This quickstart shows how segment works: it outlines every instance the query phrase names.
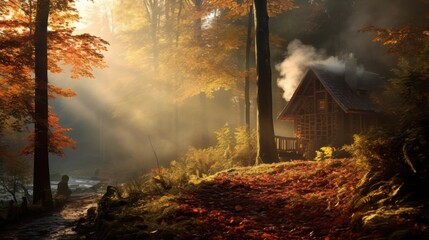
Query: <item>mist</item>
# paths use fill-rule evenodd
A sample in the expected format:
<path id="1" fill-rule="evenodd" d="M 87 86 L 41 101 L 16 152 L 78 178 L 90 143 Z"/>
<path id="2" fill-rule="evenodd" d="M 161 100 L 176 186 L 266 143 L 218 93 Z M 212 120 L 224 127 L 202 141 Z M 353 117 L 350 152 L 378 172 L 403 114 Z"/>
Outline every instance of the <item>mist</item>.
<path id="1" fill-rule="evenodd" d="M 51 157 L 51 172 L 73 172 L 90 175 L 97 169 L 104 170 L 108 175 L 112 172 L 118 175 L 147 171 L 156 166 L 155 152 L 163 166 L 168 165 L 169 161 L 180 157 L 189 146 L 203 147 L 201 136 L 204 131 L 211 133 L 228 122 L 231 127 L 240 126 L 240 107 L 231 91 L 221 90 L 214 94 L 214 98 L 206 100 L 207 115 L 203 116 L 200 111 L 202 107 L 199 96 L 194 96 L 181 103 L 176 102 L 174 96 L 174 86 L 160 86 L 150 72 L 145 71 L 141 66 L 147 63 L 127 58 L 125 53 L 131 50 L 116 35 L 115 20 L 112 9 L 114 1 L 98 0 L 93 3 L 86 1 L 80 1 L 82 20 L 77 30 L 101 37 L 110 43 L 109 50 L 104 54 L 108 68 L 94 70 L 95 79 L 69 80 L 67 74 L 50 76 L 50 80 L 56 85 L 77 91 L 77 96 L 70 99 L 58 99 L 50 102 L 54 107 L 53 111 L 58 114 L 63 127 L 74 128 L 68 135 L 77 140 L 77 150 L 66 150 L 66 158 Z M 278 111 L 273 114 L 277 115 L 291 97 L 307 67 L 313 64 L 325 64 L 340 71 L 344 71 L 344 57 L 353 52 L 360 66 L 371 71 L 382 74 L 388 74 L 395 62 L 379 44 L 372 42 L 372 36 L 358 31 L 369 24 L 383 27 L 400 25 L 422 11 L 403 0 L 387 1 L 372 1 L 366 0 L 356 1 L 352 4 L 329 5 L 323 16 L 328 21 L 312 21 L 320 24 L 315 27 L 309 26 L 312 5 L 317 1 L 297 0 L 299 8 L 292 10 L 270 20 L 270 31 L 284 39 L 283 45 L 272 48 L 273 65 L 278 69 L 274 73 L 279 88 L 275 89 L 285 100 L 274 104 Z M 207 126 L 202 123 L 203 119 L 208 119 Z M 150 147 L 149 136 L 152 142 L 154 149 Z M 216 143 L 212 136 L 210 143 Z"/>
<path id="2" fill-rule="evenodd" d="M 422 21 L 417 16 L 425 15 L 427 5 L 423 1 L 417 0 L 412 2 L 404 0 L 384 0 L 374 1 L 370 0 L 318 1 L 296 0 L 297 8 L 284 13 L 277 17 L 271 20 L 270 30 L 285 39 L 285 44 L 279 48 L 273 49 L 273 57 L 278 64 L 283 61 L 288 51 L 287 46 L 295 39 L 300 39 L 303 44 L 312 46 L 316 49 L 323 49 L 326 56 L 342 56 L 349 53 L 353 53 L 359 64 L 364 66 L 368 70 L 386 76 L 392 73 L 390 71 L 396 64 L 397 58 L 388 53 L 380 44 L 372 41 L 374 35 L 360 31 L 370 25 L 381 27 L 398 27 L 403 26 L 411 22 L 415 24 L 426 24 L 418 21 Z M 323 11 L 317 12 L 315 6 L 324 6 Z"/>
<path id="3" fill-rule="evenodd" d="M 96 21 L 100 18 L 109 18 L 111 2 L 99 0 L 93 4 L 85 1 L 79 3 L 82 19 L 78 26 L 77 33 L 87 32 L 93 35 L 101 37 L 110 43 L 108 51 L 104 53 L 108 69 L 94 69 L 95 78 L 89 79 L 70 80 L 67 71 L 63 74 L 50 74 L 50 82 L 60 87 L 73 89 L 78 95 L 74 97 L 57 99 L 50 102 L 55 113 L 59 114 L 61 126 L 74 129 L 67 134 L 77 141 L 77 150 L 66 149 L 64 158 L 51 155 L 51 172 L 54 173 L 90 176 L 98 169 L 101 175 L 112 177 L 121 177 L 144 173 L 157 166 L 158 162 L 163 166 L 168 166 L 170 161 L 179 158 L 185 153 L 189 146 L 202 147 L 202 137 L 207 131 L 210 135 L 208 140 L 211 145 L 215 143 L 213 132 L 228 123 L 232 128 L 239 126 L 239 114 L 238 103 L 234 100 L 231 91 L 221 90 L 215 93 L 213 98 L 208 98 L 206 102 L 207 116 L 201 116 L 201 105 L 199 96 L 192 97 L 183 102 L 177 102 L 174 98 L 174 88 L 158 82 L 154 76 L 143 68 L 138 68 L 145 62 L 131 61 L 126 56 L 127 48 L 115 34 L 114 30 L 109 21 L 101 23 Z M 94 11 L 108 14 L 103 16 L 94 15 Z M 203 119 L 207 119 L 207 124 L 202 124 Z"/>

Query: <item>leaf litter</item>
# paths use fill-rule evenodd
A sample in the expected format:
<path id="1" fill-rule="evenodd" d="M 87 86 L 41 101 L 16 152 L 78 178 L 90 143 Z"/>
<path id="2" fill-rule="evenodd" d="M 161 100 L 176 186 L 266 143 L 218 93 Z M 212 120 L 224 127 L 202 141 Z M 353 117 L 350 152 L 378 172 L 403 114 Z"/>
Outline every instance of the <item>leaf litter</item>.
<path id="1" fill-rule="evenodd" d="M 325 239 L 357 239 L 364 234 L 360 232 L 354 232 L 351 222 L 352 210 L 351 205 L 353 193 L 358 182 L 363 175 L 363 171 L 358 168 L 354 160 L 348 159 L 341 160 L 311 161 L 297 161 L 253 167 L 233 169 L 219 173 L 183 194 L 177 201 L 178 206 L 174 218 L 169 220 L 173 225 L 185 216 L 192 219 L 191 226 L 185 231 L 176 233 L 179 239 Z"/>

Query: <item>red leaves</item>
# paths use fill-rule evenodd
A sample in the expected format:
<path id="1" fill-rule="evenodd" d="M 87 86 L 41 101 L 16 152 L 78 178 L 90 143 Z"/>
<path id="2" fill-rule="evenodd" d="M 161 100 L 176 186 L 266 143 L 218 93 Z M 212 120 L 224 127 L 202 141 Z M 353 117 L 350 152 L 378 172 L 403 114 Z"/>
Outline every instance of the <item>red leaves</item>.
<path id="1" fill-rule="evenodd" d="M 64 134 L 72 130 L 71 128 L 64 128 L 59 125 L 59 119 L 57 115 L 49 111 L 49 116 L 48 120 L 50 129 L 49 132 L 49 152 L 59 156 L 64 156 L 64 148 L 76 149 L 76 141 L 69 137 Z M 28 139 L 30 144 L 24 148 L 22 152 L 25 154 L 32 154 L 34 151 L 34 133 L 28 135 Z"/>
<path id="2" fill-rule="evenodd" d="M 355 164 L 352 160 L 331 160 L 322 162 L 297 162 L 275 165 L 261 173 L 255 173 L 243 171 L 218 174 L 214 181 L 190 193 L 181 200 L 180 211 L 184 213 L 192 213 L 193 218 L 196 226 L 191 234 L 202 235 L 210 239 L 343 239 L 359 235 L 352 232 L 349 222 L 351 214 L 349 210 L 352 191 L 358 180 L 356 177 L 361 175 Z"/>

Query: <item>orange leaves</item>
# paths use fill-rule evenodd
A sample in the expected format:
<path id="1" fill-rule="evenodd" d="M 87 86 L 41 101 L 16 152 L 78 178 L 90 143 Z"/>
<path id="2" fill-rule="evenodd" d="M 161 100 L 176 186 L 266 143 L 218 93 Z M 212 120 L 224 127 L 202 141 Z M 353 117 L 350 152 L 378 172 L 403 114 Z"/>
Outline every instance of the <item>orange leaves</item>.
<path id="1" fill-rule="evenodd" d="M 56 95 L 63 97 L 71 97 L 76 96 L 76 94 L 73 90 L 69 89 L 66 89 L 54 86 L 54 85 L 49 84 L 48 87 L 49 93 L 49 97 L 50 99 L 54 99 L 56 98 L 55 94 Z"/>
<path id="2" fill-rule="evenodd" d="M 61 73 L 64 64 L 72 66 L 71 78 L 92 77 L 92 67 L 101 68 L 106 67 L 103 58 L 103 51 L 107 50 L 108 42 L 100 38 L 87 34 L 73 35 L 74 28 L 69 23 L 79 21 L 79 16 L 72 0 L 67 5 L 61 6 L 55 4 L 51 6 L 48 39 L 49 37 L 49 57 L 49 71 L 55 73 Z M 34 19 L 31 19 L 30 11 L 34 13 L 36 3 L 32 6 L 34 9 L 27 9 L 31 5 L 21 5 L 9 3 L 4 5 L 11 11 L 10 18 L 6 18 L 0 17 L 0 26 L 4 34 L 0 36 L 0 65 L 24 65 L 30 68 L 33 68 L 33 48 L 32 35 L 34 32 Z"/>
<path id="3" fill-rule="evenodd" d="M 65 148 L 76 149 L 76 141 L 75 141 L 71 138 L 65 135 L 65 134 L 73 129 L 69 128 L 64 128 L 60 126 L 59 121 L 58 115 L 51 112 L 50 110 L 48 120 L 50 128 L 49 137 L 49 150 L 50 152 L 59 156 L 64 156 L 64 152 L 63 149 Z"/>
<path id="4" fill-rule="evenodd" d="M 97 68 L 103 68 L 107 67 L 103 59 L 104 57 L 102 54 L 103 51 L 107 51 L 108 42 L 98 37 L 87 34 L 74 35 L 71 29 L 65 29 L 49 33 L 49 52 L 48 54 L 50 62 L 50 71 L 55 72 L 62 72 L 61 64 L 72 66 L 71 73 L 71 78 L 75 79 L 80 78 L 92 78 L 94 77 L 92 73 L 94 67 Z"/>
<path id="5" fill-rule="evenodd" d="M 254 168 L 250 171 L 242 170 L 218 174 L 214 181 L 206 184 L 202 187 L 189 193 L 181 201 L 180 210 L 181 214 L 191 213 L 196 226 L 191 234 L 198 235 L 202 233 L 210 239 L 342 239 L 353 238 L 360 235 L 352 232 L 349 222 L 351 214 L 349 210 L 352 191 L 340 192 L 342 188 L 350 189 L 354 187 L 362 173 L 357 169 L 354 160 L 328 160 L 321 162 L 307 162 L 299 161 L 274 165 L 261 166 L 259 170 Z"/>
<path id="6" fill-rule="evenodd" d="M 378 42 L 387 47 L 389 52 L 402 55 L 404 56 L 416 53 L 418 53 L 420 48 L 429 41 L 429 25 L 416 27 L 418 26 L 409 25 L 401 28 L 382 28 L 374 26 L 369 26 L 361 30 L 364 32 L 374 33 L 375 37 L 373 39 L 374 42 Z"/>
<path id="7" fill-rule="evenodd" d="M 64 128 L 60 126 L 59 121 L 58 115 L 52 112 L 50 107 L 49 115 L 48 120 L 50 129 L 49 130 L 49 152 L 56 155 L 63 157 L 65 148 L 76 149 L 76 141 L 69 137 L 64 134 L 72 130 L 71 128 Z M 23 154 L 32 154 L 34 151 L 34 133 L 28 134 L 28 139 L 30 143 L 22 150 Z"/>
<path id="8" fill-rule="evenodd" d="M 33 120 L 34 88 L 34 51 L 33 40 L 36 5 L 34 0 L 32 5 L 27 0 L 19 1 L 1 1 L 0 8 L 0 27 L 1 31 L 0 44 L 0 130 L 10 121 L 15 130 L 21 130 L 22 126 L 29 123 Z M 65 64 L 71 66 L 71 78 L 93 78 L 93 68 L 102 68 L 106 67 L 103 57 L 103 52 L 107 50 L 108 42 L 100 38 L 87 34 L 73 35 L 74 28 L 72 23 L 76 22 L 80 19 L 74 1 L 55 1 L 50 7 L 48 42 L 48 70 L 52 73 L 62 73 Z M 50 152 L 59 155 L 64 155 L 63 148 L 75 148 L 75 141 L 64 135 L 72 129 L 60 127 L 57 115 L 50 113 L 49 117 L 50 131 Z M 49 98 L 54 100 L 57 96 L 70 97 L 77 95 L 70 89 L 63 89 L 49 84 Z M 28 154 L 33 151 L 30 146 L 23 150 Z M 33 137 L 29 136 L 30 143 Z"/>
<path id="9" fill-rule="evenodd" d="M 408 27 L 397 29 L 387 29 L 379 28 L 374 26 L 370 26 L 363 29 L 363 31 L 376 33 L 376 37 L 372 40 L 375 42 L 379 42 L 383 44 L 384 45 L 393 45 L 397 44 L 407 38 L 411 31 L 410 27 Z"/>

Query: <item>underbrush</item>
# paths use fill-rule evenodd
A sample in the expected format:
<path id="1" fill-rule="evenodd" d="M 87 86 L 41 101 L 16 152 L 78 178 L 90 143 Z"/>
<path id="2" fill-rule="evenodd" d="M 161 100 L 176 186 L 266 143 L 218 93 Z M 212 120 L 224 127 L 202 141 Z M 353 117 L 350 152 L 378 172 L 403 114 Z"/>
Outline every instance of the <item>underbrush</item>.
<path id="1" fill-rule="evenodd" d="M 350 157 L 350 154 L 343 148 L 345 147 L 339 147 L 326 146 L 322 147 L 318 150 L 315 151 L 316 156 L 314 159 L 314 160 L 319 161 L 327 159 L 332 159 L 345 158 Z"/>
<path id="2" fill-rule="evenodd" d="M 151 195 L 161 195 L 166 192 L 175 193 L 190 185 L 197 183 L 203 178 L 221 171 L 235 167 L 253 165 L 256 157 L 256 137 L 255 132 L 247 132 L 245 127 L 238 127 L 233 133 L 227 123 L 224 127 L 215 132 L 217 141 L 216 146 L 200 149 L 191 146 L 184 155 L 180 159 L 171 161 L 169 166 L 154 169 L 148 174 L 138 177 L 133 178 L 127 183 L 121 186 L 122 190 L 125 194 L 134 193 L 143 193 Z"/>
<path id="3" fill-rule="evenodd" d="M 393 130 L 373 132 L 363 135 L 355 135 L 353 144 L 347 147 L 359 164 L 365 168 L 367 172 L 358 184 L 353 203 L 355 213 L 353 220 L 357 228 L 387 233 L 392 233 L 390 237 L 401 236 L 397 239 L 427 239 L 429 232 L 427 228 L 429 221 L 429 194 L 427 190 L 429 165 L 428 160 L 429 153 L 424 133 L 419 129 L 409 129 L 409 131 L 399 134 L 392 134 Z"/>

